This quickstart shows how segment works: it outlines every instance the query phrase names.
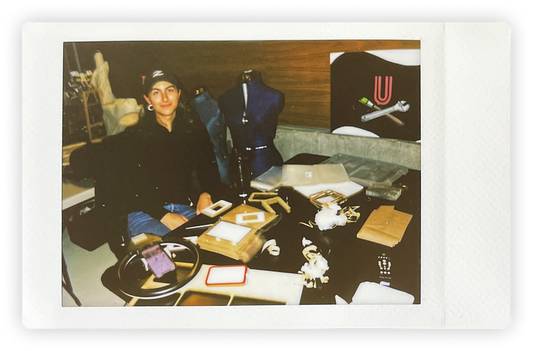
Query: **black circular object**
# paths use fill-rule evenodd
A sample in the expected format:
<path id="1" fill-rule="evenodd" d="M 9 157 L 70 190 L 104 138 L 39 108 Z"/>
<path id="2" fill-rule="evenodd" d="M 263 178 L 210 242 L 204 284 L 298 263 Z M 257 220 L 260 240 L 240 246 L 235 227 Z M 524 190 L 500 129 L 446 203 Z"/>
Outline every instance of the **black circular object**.
<path id="1" fill-rule="evenodd" d="M 143 299 L 158 299 L 166 297 L 173 294 L 195 277 L 199 270 L 200 266 L 200 258 L 199 251 L 196 245 L 187 240 L 175 238 L 170 241 L 165 241 L 158 243 L 162 249 L 168 253 L 176 265 L 176 269 L 163 275 L 155 281 L 159 283 L 164 283 L 167 285 L 151 289 L 143 289 L 142 286 L 152 275 L 152 271 L 148 268 L 146 261 L 139 252 L 134 252 L 123 258 L 118 267 L 118 287 L 122 293 L 134 298 Z"/>

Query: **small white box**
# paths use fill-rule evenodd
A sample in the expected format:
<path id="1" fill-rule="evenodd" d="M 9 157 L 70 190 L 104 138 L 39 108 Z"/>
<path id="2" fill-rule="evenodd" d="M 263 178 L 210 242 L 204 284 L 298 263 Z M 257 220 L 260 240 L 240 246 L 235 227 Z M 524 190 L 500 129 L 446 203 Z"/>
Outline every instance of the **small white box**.
<path id="1" fill-rule="evenodd" d="M 201 213 L 209 217 L 213 218 L 222 213 L 228 209 L 233 205 L 229 202 L 224 200 L 220 200 L 208 207 L 202 210 Z"/>

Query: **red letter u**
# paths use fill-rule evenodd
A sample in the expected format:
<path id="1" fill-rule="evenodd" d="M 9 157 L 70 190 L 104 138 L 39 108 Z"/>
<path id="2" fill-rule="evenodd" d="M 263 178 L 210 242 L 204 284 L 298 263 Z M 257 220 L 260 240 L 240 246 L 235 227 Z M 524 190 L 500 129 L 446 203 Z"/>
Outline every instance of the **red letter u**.
<path id="1" fill-rule="evenodd" d="M 380 76 L 375 76 L 374 101 L 375 100 L 377 104 L 381 105 L 385 105 L 386 104 L 390 101 L 392 94 L 392 83 L 393 77 L 391 76 L 386 76 L 385 79 L 385 85 L 384 92 L 385 96 L 381 97 L 382 90 L 381 85 L 382 77 Z"/>

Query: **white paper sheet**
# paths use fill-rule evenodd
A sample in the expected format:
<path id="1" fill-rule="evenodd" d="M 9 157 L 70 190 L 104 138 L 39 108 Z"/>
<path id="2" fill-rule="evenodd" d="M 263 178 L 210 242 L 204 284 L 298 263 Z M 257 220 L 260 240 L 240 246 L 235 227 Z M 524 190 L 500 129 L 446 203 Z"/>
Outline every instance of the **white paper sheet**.
<path id="1" fill-rule="evenodd" d="M 205 234 L 218 238 L 233 242 L 234 243 L 238 243 L 252 230 L 251 228 L 223 221 L 221 221 L 213 227 L 210 231 Z"/>
<path id="2" fill-rule="evenodd" d="M 307 197 L 318 192 L 328 190 L 332 190 L 340 193 L 348 197 L 352 196 L 362 190 L 364 187 L 352 181 L 337 183 L 327 183 L 314 185 L 304 186 L 297 186 L 293 188 L 299 192 L 303 195 Z"/>

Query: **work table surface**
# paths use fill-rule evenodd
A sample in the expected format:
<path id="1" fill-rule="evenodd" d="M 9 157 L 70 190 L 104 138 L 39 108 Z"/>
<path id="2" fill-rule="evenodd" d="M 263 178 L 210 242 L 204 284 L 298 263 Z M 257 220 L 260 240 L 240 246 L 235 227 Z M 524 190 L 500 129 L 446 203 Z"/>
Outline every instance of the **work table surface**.
<path id="1" fill-rule="evenodd" d="M 378 256 L 384 255 L 390 258 L 391 266 L 390 287 L 409 293 L 415 297 L 414 304 L 420 303 L 420 172 L 411 170 L 394 184 L 406 187 L 397 201 L 391 201 L 367 196 L 364 189 L 351 197 L 340 207 L 353 206 L 360 206 L 356 211 L 361 215 L 357 222 L 322 231 L 316 225 L 311 228 L 300 223 L 313 222 L 318 209 L 304 196 L 294 191 L 288 195 L 288 203 L 291 207 L 291 212 L 287 213 L 282 207 L 276 204 L 271 207 L 282 217 L 279 223 L 263 234 L 266 240 L 275 239 L 280 249 L 279 256 L 270 255 L 266 250 L 259 254 L 246 265 L 253 269 L 268 270 L 291 273 L 298 273 L 307 260 L 302 253 L 303 248 L 302 239 L 310 240 L 317 247 L 328 262 L 329 268 L 325 275 L 329 277 L 327 284 L 317 281 L 317 288 L 304 288 L 300 304 L 335 304 L 335 294 L 349 302 L 360 283 L 366 281 L 378 283 L 382 281 L 378 264 Z M 392 206 L 397 210 L 413 215 L 401 241 L 393 248 L 357 238 L 357 234 L 372 211 L 383 205 Z M 236 264 L 236 261 L 218 254 L 200 250 L 203 262 L 207 264 Z M 286 163 L 317 164 L 328 157 L 303 154 L 291 159 Z M 167 235 L 167 237 L 183 237 L 197 235 L 188 230 L 184 226 Z M 217 220 L 201 215 L 191 220 L 187 226 L 191 226 Z M 262 209 L 261 204 L 246 204 Z"/>

